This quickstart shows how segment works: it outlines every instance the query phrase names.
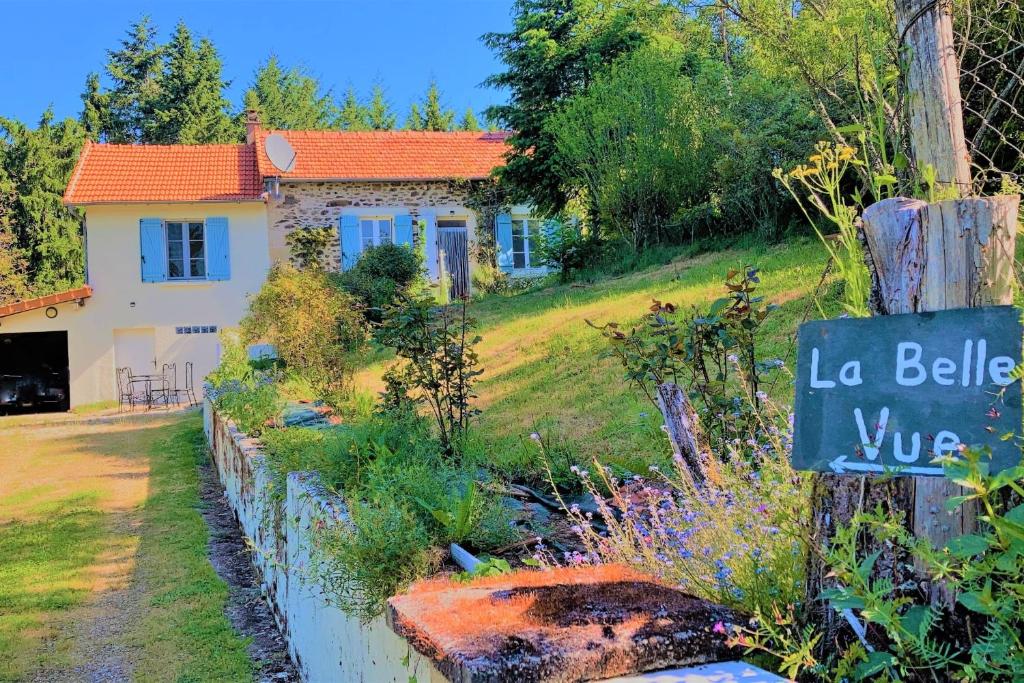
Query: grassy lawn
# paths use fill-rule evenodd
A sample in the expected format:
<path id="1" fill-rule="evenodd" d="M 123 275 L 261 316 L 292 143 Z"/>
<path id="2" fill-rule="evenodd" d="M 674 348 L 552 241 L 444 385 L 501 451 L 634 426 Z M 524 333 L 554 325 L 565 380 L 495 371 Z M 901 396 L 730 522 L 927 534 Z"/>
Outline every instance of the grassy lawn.
<path id="1" fill-rule="evenodd" d="M 0 427 L 0 558 L 0 681 L 67 679 L 87 679 L 102 650 L 107 665 L 140 681 L 237 681 L 251 679 L 252 669 L 244 641 L 235 634 L 223 612 L 228 590 L 206 559 L 207 529 L 199 513 L 197 458 L 202 457 L 200 417 L 190 416 L 146 416 L 112 422 L 17 427 L 13 424 Z"/>
<path id="2" fill-rule="evenodd" d="M 484 372 L 478 386 L 480 415 L 477 434 L 490 447 L 494 464 L 529 475 L 536 450 L 526 437 L 537 430 L 585 458 L 597 457 L 642 472 L 653 459 L 667 456 L 669 450 L 653 405 L 622 381 L 622 368 L 611 359 L 599 357 L 606 343 L 586 322 L 604 323 L 613 320 L 625 325 L 639 321 L 653 297 L 684 307 L 695 305 L 705 307 L 724 294 L 723 282 L 729 269 L 752 265 L 761 269 L 764 298 L 781 306 L 765 325 L 764 357 L 780 357 L 790 365 L 795 361 L 795 329 L 804 316 L 819 317 L 818 304 L 831 314 L 838 312 L 834 291 L 825 286 L 816 305 L 813 294 L 820 281 L 828 258 L 817 240 L 803 239 L 766 247 L 726 251 L 682 259 L 660 267 L 592 283 L 559 285 L 514 296 L 491 296 L 471 304 L 483 340 L 478 347 Z M 387 361 L 378 360 L 357 374 L 357 384 L 370 391 L 380 391 L 380 375 Z M 779 374 L 770 391 L 785 404 L 792 402 L 792 381 L 788 371 Z"/>

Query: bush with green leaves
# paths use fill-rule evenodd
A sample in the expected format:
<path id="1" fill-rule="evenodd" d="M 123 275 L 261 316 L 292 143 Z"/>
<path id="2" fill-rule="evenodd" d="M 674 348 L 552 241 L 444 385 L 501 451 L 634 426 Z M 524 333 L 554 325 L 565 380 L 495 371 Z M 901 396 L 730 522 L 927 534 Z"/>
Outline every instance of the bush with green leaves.
<path id="1" fill-rule="evenodd" d="M 757 268 L 748 266 L 728 272 L 724 283 L 725 295 L 707 306 L 681 313 L 673 303 L 654 300 L 641 326 L 626 330 L 616 322 L 595 326 L 609 342 L 606 354 L 618 359 L 625 369 L 625 378 L 639 388 L 657 406 L 655 386 L 670 382 L 682 387 L 698 409 L 703 427 L 711 433 L 734 437 L 758 431 L 762 419 L 758 409 L 766 397 L 761 388 L 766 376 L 782 366 L 780 359 L 762 357 L 758 349 L 760 329 L 775 307 L 756 294 L 760 281 Z"/>
<path id="2" fill-rule="evenodd" d="M 279 502 L 284 499 L 289 471 L 316 471 L 323 484 L 343 497 L 351 514 L 351 523 L 326 527 L 315 536 L 317 573 L 327 587 L 328 596 L 344 610 L 368 619 L 381 613 L 386 599 L 411 583 L 432 573 L 446 554 L 449 542 L 461 542 L 473 551 L 489 551 L 518 539 L 518 532 L 510 525 L 511 514 L 500 501 L 500 485 L 481 479 L 483 457 L 458 464 L 446 456 L 427 419 L 411 410 L 396 410 L 340 427 L 318 430 L 295 428 L 268 430 L 263 439 L 270 476 L 270 497 Z"/>
<path id="3" fill-rule="evenodd" d="M 558 269 L 560 279 L 564 282 L 571 281 L 576 273 L 592 267 L 603 259 L 608 250 L 608 242 L 595 232 L 584 228 L 578 221 L 571 220 L 559 222 L 540 237 L 537 252 L 544 263 Z"/>
<path id="4" fill-rule="evenodd" d="M 261 290 L 250 299 L 249 311 L 242 321 L 242 340 L 247 343 L 265 342 L 273 345 L 278 355 L 290 371 L 301 374 L 317 391 L 321 398 L 337 402 L 349 388 L 352 372 L 351 354 L 366 342 L 365 323 L 351 296 L 334 285 L 330 277 L 318 269 L 299 270 L 289 264 L 278 264 L 272 268 Z"/>
<path id="5" fill-rule="evenodd" d="M 406 294 L 415 289 L 423 277 L 422 259 L 415 251 L 406 246 L 391 244 L 382 244 L 365 250 L 352 268 L 336 276 L 342 288 L 348 292 L 359 301 L 367 318 L 378 323 L 382 318 L 384 309 L 395 301 L 397 297 Z"/>
<path id="6" fill-rule="evenodd" d="M 840 529 L 826 555 L 834 585 L 819 596 L 849 621 L 860 624 L 859 634 L 849 633 L 843 648 L 822 642 L 822 634 L 793 612 L 760 613 L 754 627 L 737 629 L 732 642 L 750 652 L 761 651 L 772 655 L 786 674 L 801 680 L 974 681 L 1024 681 L 1024 503 L 1024 464 L 991 475 L 989 452 L 968 448 L 941 459 L 946 479 L 964 488 L 965 494 L 948 499 L 945 507 L 951 511 L 967 503 L 979 503 L 978 531 L 952 538 L 943 548 L 934 549 L 928 539 L 916 537 L 907 529 L 901 515 L 886 514 L 879 508 L 858 513 L 847 527 Z M 866 555 L 861 550 L 865 536 L 874 539 L 872 547 L 883 548 L 902 566 L 920 566 L 930 582 L 942 582 L 947 595 L 956 597 L 952 610 L 932 601 L 920 585 L 897 585 L 875 571 L 881 549 Z"/>
<path id="7" fill-rule="evenodd" d="M 400 404 L 406 395 L 416 402 L 422 402 L 428 405 L 433 416 L 442 448 L 447 455 L 459 455 L 471 420 L 479 411 L 470 405 L 475 396 L 472 386 L 483 371 L 478 368 L 478 357 L 474 346 L 482 339 L 473 332 L 474 320 L 468 316 L 467 301 L 449 305 L 436 305 L 432 299 L 402 296 L 397 303 L 386 310 L 383 322 L 373 331 L 377 343 L 394 350 L 402 363 L 389 371 L 388 392 L 384 398 L 385 404 Z"/>
<path id="8" fill-rule="evenodd" d="M 236 330 L 225 330 L 221 335 L 221 360 L 217 368 L 207 375 L 205 382 L 205 395 L 219 411 L 231 418 L 243 432 L 256 436 L 265 431 L 268 424 L 273 424 L 283 407 L 277 383 L 279 373 L 275 367 L 259 368 L 249 358 L 247 346 L 243 343 Z"/>

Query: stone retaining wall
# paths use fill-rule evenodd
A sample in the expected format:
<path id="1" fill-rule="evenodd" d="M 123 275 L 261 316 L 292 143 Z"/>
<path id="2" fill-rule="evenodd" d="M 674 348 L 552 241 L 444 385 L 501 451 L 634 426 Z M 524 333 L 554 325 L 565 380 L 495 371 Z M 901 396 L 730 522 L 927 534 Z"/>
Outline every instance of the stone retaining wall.
<path id="1" fill-rule="evenodd" d="M 343 499 L 325 490 L 314 473 L 294 472 L 288 475 L 286 496 L 283 504 L 270 500 L 270 475 L 259 442 L 246 436 L 230 421 L 217 415 L 209 401 L 204 401 L 204 429 L 225 494 L 253 548 L 253 562 L 261 577 L 262 587 L 288 643 L 289 653 L 303 679 L 312 683 L 439 683 L 448 680 L 428 657 L 418 652 L 380 617 L 365 625 L 330 603 L 316 580 L 310 551 L 312 530 L 318 526 L 348 523 Z M 784 680 L 740 661 L 721 663 L 615 678 L 608 683 L 689 683 L 693 681 L 742 681 L 746 683 L 776 683 Z M 479 680 L 471 675 L 464 680 Z"/>
<path id="2" fill-rule="evenodd" d="M 289 474 L 286 499 L 280 510 L 269 499 L 270 478 L 258 442 L 238 430 L 233 423 L 216 415 L 209 402 L 204 403 L 204 425 L 216 467 L 227 498 L 253 548 L 253 561 L 261 576 L 263 588 L 288 643 L 289 653 L 304 679 L 315 683 L 351 681 L 407 683 L 414 679 L 419 683 L 439 683 L 446 680 L 428 659 L 412 650 L 405 640 L 394 633 L 381 617 L 365 625 L 328 602 L 311 576 L 310 531 L 319 520 L 327 524 L 345 523 L 346 513 L 341 499 L 323 490 L 314 474 L 297 472 Z"/>

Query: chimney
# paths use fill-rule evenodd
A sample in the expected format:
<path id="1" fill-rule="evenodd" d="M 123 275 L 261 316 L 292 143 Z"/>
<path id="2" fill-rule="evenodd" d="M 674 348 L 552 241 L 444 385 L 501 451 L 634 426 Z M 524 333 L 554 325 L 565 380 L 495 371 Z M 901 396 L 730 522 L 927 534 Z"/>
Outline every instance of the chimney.
<path id="1" fill-rule="evenodd" d="M 256 141 L 257 134 L 260 129 L 260 120 L 258 111 L 251 109 L 246 112 L 246 144 L 252 144 Z"/>

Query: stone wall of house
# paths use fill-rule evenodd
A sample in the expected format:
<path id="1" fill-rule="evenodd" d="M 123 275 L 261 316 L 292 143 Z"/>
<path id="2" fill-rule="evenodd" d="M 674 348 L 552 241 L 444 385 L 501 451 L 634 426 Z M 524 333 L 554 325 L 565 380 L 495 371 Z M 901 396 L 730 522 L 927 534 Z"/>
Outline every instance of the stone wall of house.
<path id="1" fill-rule="evenodd" d="M 432 209 L 440 219 L 449 216 L 467 219 L 470 240 L 474 240 L 476 217 L 466 205 L 467 191 L 448 181 L 397 181 L 393 182 L 324 182 L 280 183 L 280 197 L 269 202 L 270 253 L 272 262 L 287 260 L 290 254 L 285 239 L 288 234 L 296 229 L 330 226 L 337 230 L 341 214 L 356 214 L 361 216 L 410 214 L 417 217 L 423 209 Z M 338 269 L 340 260 L 340 245 L 335 241 L 326 255 L 330 269 Z"/>

